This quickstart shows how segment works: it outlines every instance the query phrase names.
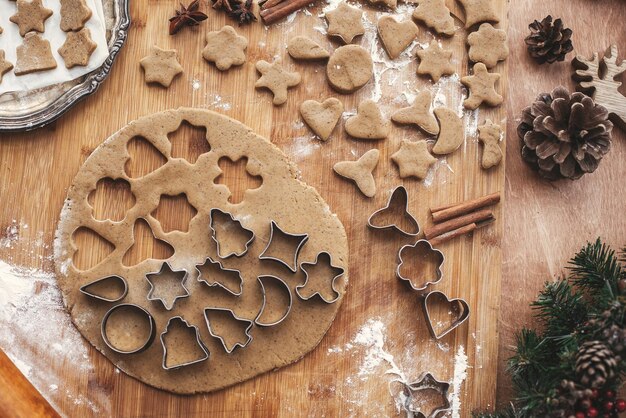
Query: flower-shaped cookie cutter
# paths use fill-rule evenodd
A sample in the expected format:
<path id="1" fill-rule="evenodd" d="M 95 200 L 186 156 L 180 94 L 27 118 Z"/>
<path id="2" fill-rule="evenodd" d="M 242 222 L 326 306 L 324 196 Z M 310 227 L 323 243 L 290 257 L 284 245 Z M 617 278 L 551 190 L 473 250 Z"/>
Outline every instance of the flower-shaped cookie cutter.
<path id="1" fill-rule="evenodd" d="M 259 259 L 264 260 L 273 260 L 285 266 L 295 274 L 297 271 L 297 259 L 300 251 L 309 238 L 308 234 L 299 234 L 289 233 L 280 228 L 276 222 L 272 219 L 271 223 L 269 240 L 265 248 L 259 256 Z M 293 265 L 277 257 L 266 255 L 272 244 L 273 240 L 276 235 L 281 235 L 284 237 L 294 239 L 299 239 L 299 242 L 294 251 Z"/>
<path id="2" fill-rule="evenodd" d="M 243 289 L 243 279 L 241 275 L 241 271 L 237 269 L 233 269 L 225 268 L 222 263 L 218 260 L 214 260 L 210 257 L 207 257 L 204 263 L 195 265 L 195 269 L 197 270 L 198 274 L 197 280 L 204 283 L 210 287 L 219 287 L 223 289 L 231 294 L 235 296 L 241 296 Z M 203 277 L 203 273 L 199 268 L 207 265 L 208 262 L 223 272 L 229 274 L 236 274 L 239 280 L 239 289 L 237 293 L 226 286 L 221 282 L 217 281 L 210 283 L 207 278 Z"/>
<path id="3" fill-rule="evenodd" d="M 82 293 L 90 297 L 106 302 L 116 302 L 121 300 L 127 295 L 128 291 L 128 286 L 127 282 L 123 277 L 116 275 L 111 275 L 96 280 L 86 284 L 80 287 L 79 290 Z M 116 281 L 122 284 L 122 290 L 118 296 L 112 298 L 106 296 L 100 295 L 89 290 L 90 287 L 96 285 L 107 282 L 109 281 Z"/>
<path id="4" fill-rule="evenodd" d="M 427 294 L 423 299 L 423 308 L 429 330 L 434 339 L 439 340 L 452 332 L 461 325 L 466 322 L 470 315 L 470 311 L 468 303 L 464 299 L 456 298 L 449 299 L 443 292 L 438 291 L 434 291 Z M 447 328 L 439 332 L 436 331 L 433 324 L 428 305 L 433 298 L 434 297 L 438 297 L 445 300 L 450 305 L 456 304 L 461 308 L 457 317 Z"/>
<path id="5" fill-rule="evenodd" d="M 429 241 L 421 239 L 417 241 L 415 244 L 402 246 L 399 251 L 398 256 L 398 264 L 396 270 L 396 276 L 401 280 L 408 282 L 412 289 L 420 292 L 426 290 L 431 285 L 437 284 L 441 281 L 443 276 L 441 268 L 445 260 L 444 254 L 439 250 L 433 248 Z M 403 253 L 410 249 L 418 251 L 423 255 L 433 254 L 438 258 L 437 267 L 437 277 L 433 280 L 427 280 L 423 285 L 419 286 L 414 285 L 410 278 L 404 276 L 401 271 L 404 264 Z"/>
<path id="6" fill-rule="evenodd" d="M 205 361 L 209 358 L 209 351 L 201 340 L 199 330 L 197 326 L 189 324 L 182 316 L 174 316 L 169 319 L 166 326 L 165 331 L 160 334 L 160 339 L 163 349 L 162 369 L 167 370 L 175 370 L 185 366 L 187 366 Z M 199 358 L 171 366 L 167 366 L 168 352 L 167 346 L 164 339 L 168 332 L 173 320 L 181 321 L 184 326 L 194 329 L 196 341 L 203 353 L 203 355 Z"/>
<path id="7" fill-rule="evenodd" d="M 276 276 L 270 275 L 264 275 L 256 277 L 261 287 L 263 298 L 263 303 L 261 308 L 257 316 L 254 321 L 255 324 L 261 327 L 268 327 L 275 326 L 283 322 L 288 316 L 291 311 L 293 304 L 293 296 L 290 289 L 289 285 L 282 279 Z M 280 283 L 286 290 L 289 296 L 288 306 L 285 312 L 281 318 L 272 322 L 262 322 L 260 319 L 264 312 L 267 304 L 267 291 L 263 281 L 268 278 L 275 280 Z"/>
<path id="8" fill-rule="evenodd" d="M 368 219 L 368 226 L 373 229 L 380 230 L 394 230 L 399 232 L 404 235 L 411 237 L 416 237 L 420 232 L 419 224 L 414 216 L 409 213 L 409 205 L 408 192 L 404 186 L 399 186 L 394 189 L 389 198 L 386 206 L 372 213 Z M 414 229 L 406 231 L 397 223 L 378 225 L 374 223 L 374 218 L 379 215 L 391 209 L 396 201 L 396 200 L 400 199 L 400 203 L 404 206 L 404 215 L 410 222 Z"/>
<path id="9" fill-rule="evenodd" d="M 233 256 L 237 257 L 241 257 L 245 255 L 248 251 L 250 246 L 255 239 L 255 235 L 253 231 L 247 228 L 243 227 L 242 222 L 234 218 L 234 217 L 231 213 L 223 211 L 217 208 L 213 208 L 209 213 L 209 227 L 211 230 L 211 236 L 213 240 L 217 246 L 217 253 L 219 257 L 225 259 Z M 217 231 L 214 226 L 215 214 L 219 213 L 230 218 L 232 223 L 238 225 L 241 230 L 250 235 L 250 237 L 245 244 L 245 249 L 241 252 L 231 252 L 227 254 L 223 255 L 221 254 L 220 243 L 217 237 Z"/>
<path id="10" fill-rule="evenodd" d="M 323 251 L 318 253 L 314 262 L 305 262 L 301 263 L 301 268 L 305 275 L 305 280 L 303 284 L 296 286 L 295 290 L 299 298 L 306 301 L 318 295 L 322 301 L 328 304 L 331 304 L 339 300 L 340 294 L 335 287 L 336 280 L 345 274 L 345 269 L 341 267 L 332 264 L 332 256 L 327 252 Z M 333 291 L 337 296 L 333 299 L 327 301 L 319 291 L 316 291 L 308 297 L 303 296 L 300 292 L 300 290 L 306 287 L 309 281 L 309 274 L 306 267 L 309 266 L 314 266 L 319 263 L 320 255 L 328 259 L 328 265 L 333 271 L 337 272 L 332 279 L 331 285 Z"/>
<path id="11" fill-rule="evenodd" d="M 150 285 L 150 289 L 146 298 L 151 301 L 160 301 L 168 312 L 172 310 L 177 300 L 182 298 L 186 298 L 190 296 L 189 290 L 185 287 L 185 282 L 188 276 L 188 272 L 186 269 L 176 270 L 173 269 L 169 262 L 165 261 L 158 272 L 147 273 L 145 277 Z M 162 297 L 154 296 L 155 286 L 150 277 L 158 277 L 167 274 L 172 274 L 176 276 L 181 276 L 180 272 L 183 273 L 180 281 L 180 285 L 186 294 L 184 294 L 175 296 L 172 301 L 170 306 L 168 308 L 167 301 Z"/>
<path id="12" fill-rule="evenodd" d="M 126 303 L 124 304 L 119 304 L 113 307 L 106 312 L 101 322 L 101 336 L 108 348 L 117 353 L 122 354 L 132 354 L 139 353 L 147 349 L 153 342 L 156 332 L 156 326 L 154 318 L 147 310 L 140 306 L 135 304 Z M 132 309 L 144 314 L 148 320 L 149 328 L 146 340 L 135 349 L 125 350 L 118 348 L 110 341 L 107 329 L 107 324 L 112 314 L 119 309 Z"/>
<path id="13" fill-rule="evenodd" d="M 239 347 L 244 348 L 254 339 L 250 333 L 255 321 L 248 320 L 237 316 L 232 309 L 224 308 L 220 308 L 214 307 L 212 308 L 205 308 L 203 311 L 206 324 L 210 335 L 220 340 L 221 343 L 226 353 L 231 354 L 235 349 Z M 228 347 L 225 338 L 215 333 L 211 327 L 209 318 L 206 311 L 222 312 L 226 312 L 230 314 L 236 321 L 243 322 L 247 322 L 248 324 L 245 330 L 245 334 L 247 339 L 244 343 L 236 342 L 232 347 Z"/>
<path id="14" fill-rule="evenodd" d="M 429 371 L 421 377 L 419 381 L 405 385 L 405 392 L 407 395 L 405 403 L 406 410 L 414 414 L 417 414 L 417 417 L 431 418 L 435 418 L 443 412 L 449 411 L 451 407 L 448 395 L 450 387 L 448 382 L 437 380 Z M 443 401 L 442 405 L 438 405 L 427 415 L 419 409 L 414 408 L 412 401 L 419 396 L 420 391 L 433 390 L 437 392 L 441 395 Z"/>

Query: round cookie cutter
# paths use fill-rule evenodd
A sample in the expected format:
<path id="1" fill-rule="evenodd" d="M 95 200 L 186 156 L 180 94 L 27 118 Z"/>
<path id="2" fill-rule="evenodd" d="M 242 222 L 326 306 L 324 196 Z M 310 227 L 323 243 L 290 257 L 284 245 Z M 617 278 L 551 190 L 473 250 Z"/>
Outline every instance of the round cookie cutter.
<path id="1" fill-rule="evenodd" d="M 117 353 L 122 354 L 133 354 L 141 352 L 147 349 L 152 343 L 156 334 L 156 324 L 154 319 L 148 311 L 142 307 L 136 304 L 124 303 L 125 304 L 120 304 L 113 307 L 106 312 L 101 323 L 101 336 L 108 348 Z M 121 350 L 111 343 L 107 335 L 106 328 L 107 323 L 112 313 L 121 308 L 127 308 L 138 309 L 147 316 L 149 324 L 149 335 L 145 342 L 137 348 L 132 350 Z"/>

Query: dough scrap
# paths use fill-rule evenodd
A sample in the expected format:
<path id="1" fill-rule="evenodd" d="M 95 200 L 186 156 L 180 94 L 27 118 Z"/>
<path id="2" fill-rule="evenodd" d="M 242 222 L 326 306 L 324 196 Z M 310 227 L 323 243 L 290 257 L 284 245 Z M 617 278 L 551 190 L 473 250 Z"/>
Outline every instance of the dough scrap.
<path id="1" fill-rule="evenodd" d="M 498 124 L 494 124 L 491 120 L 487 119 L 484 124 L 478 127 L 479 133 L 479 140 L 483 145 L 483 150 L 481 162 L 482 169 L 488 169 L 499 164 L 503 157 L 503 153 L 500 147 L 500 141 L 503 134 L 502 128 Z"/>
<path id="2" fill-rule="evenodd" d="M 313 100 L 307 100 L 300 105 L 300 113 L 304 121 L 318 137 L 324 141 L 328 140 L 332 132 L 340 119 L 344 109 L 342 102 L 335 98 L 329 98 L 321 103 Z"/>
<path id="3" fill-rule="evenodd" d="M 384 48 L 391 59 L 397 58 L 414 40 L 418 33 L 418 27 L 410 20 L 405 20 L 400 22 L 391 16 L 387 15 L 380 18 L 377 24 L 378 32 Z"/>
<path id="4" fill-rule="evenodd" d="M 245 52 L 248 45 L 248 41 L 245 37 L 238 35 L 234 28 L 228 24 L 218 31 L 212 31 L 207 33 L 206 38 L 206 45 L 202 53 L 203 58 L 209 62 L 213 62 L 218 69 L 222 71 L 230 69 L 233 65 L 237 66 L 241 65 L 245 62 L 246 58 Z"/>
<path id="5" fill-rule="evenodd" d="M 373 62 L 369 52 L 360 46 L 354 45 L 348 45 L 337 48 L 331 56 L 327 64 L 327 77 L 330 85 L 336 90 L 343 93 L 351 93 L 361 88 L 372 78 L 373 72 Z"/>
<path id="6" fill-rule="evenodd" d="M 371 149 L 364 154 L 356 161 L 345 161 L 336 163 L 333 167 L 333 170 L 339 175 L 353 181 L 361 192 L 367 197 L 373 197 L 376 193 L 376 184 L 372 173 L 379 161 L 380 152 L 376 149 Z"/>
<path id="7" fill-rule="evenodd" d="M 496 73 L 489 73 L 484 63 L 476 63 L 473 68 L 473 75 L 461 78 L 461 82 L 469 89 L 469 96 L 464 102 L 465 107 L 472 110 L 477 109 L 483 102 L 490 106 L 499 106 L 503 101 L 503 97 L 495 91 L 495 83 L 500 79 L 500 75 Z"/>
<path id="8" fill-rule="evenodd" d="M 177 59 L 177 50 L 164 50 L 155 45 L 151 49 L 150 54 L 140 60 L 140 65 L 144 70 L 146 83 L 158 83 L 165 87 L 169 87 L 175 77 L 182 73 L 183 69 Z"/>
<path id="9" fill-rule="evenodd" d="M 0 84 L 2 81 L 3 75 L 9 71 L 13 68 L 13 64 L 6 60 L 5 57 L 5 51 L 0 49 Z"/>
<path id="10" fill-rule="evenodd" d="M 57 68 L 57 63 L 52 54 L 50 42 L 44 39 L 37 33 L 33 32 L 28 32 L 24 38 L 23 44 L 17 47 L 17 57 L 14 72 L 16 76 L 24 75 L 35 72 Z"/>
<path id="11" fill-rule="evenodd" d="M 476 62 L 482 62 L 489 69 L 495 67 L 499 61 L 505 60 L 509 54 L 509 49 L 507 43 L 507 33 L 503 30 L 494 28 L 490 23 L 483 23 L 476 32 L 469 34 L 467 40 L 469 46 L 469 50 L 468 54 L 471 61 Z"/>
<path id="12" fill-rule="evenodd" d="M 417 55 L 420 61 L 417 71 L 418 74 L 423 75 L 428 75 L 436 82 L 444 75 L 451 75 L 455 73 L 455 67 L 451 64 L 452 51 L 443 49 L 436 40 L 432 40 L 428 48 L 417 51 Z"/>
<path id="13" fill-rule="evenodd" d="M 451 15 L 450 11 L 446 5 L 445 0 L 417 0 L 418 5 L 412 15 L 414 19 L 422 22 L 427 26 L 439 34 L 451 36 L 455 34 L 455 29 L 454 20 Z"/>
<path id="14" fill-rule="evenodd" d="M 399 0 L 368 0 L 370 4 L 377 5 L 379 4 L 384 5 L 392 9 L 395 9 L 397 6 L 397 1 Z"/>
<path id="15" fill-rule="evenodd" d="M 468 28 L 478 23 L 488 21 L 496 23 L 500 21 L 495 9 L 493 0 L 458 0 L 464 8 L 466 17 L 465 27 Z"/>
<path id="16" fill-rule="evenodd" d="M 289 88 L 296 86 L 300 83 L 301 77 L 299 73 L 286 71 L 282 66 L 279 59 L 271 63 L 263 60 L 256 62 L 256 68 L 259 73 L 261 73 L 261 77 L 255 82 L 255 88 L 266 88 L 270 90 L 274 96 L 273 101 L 273 105 L 283 105 L 287 100 L 287 92 Z"/>
<path id="17" fill-rule="evenodd" d="M 394 122 L 402 124 L 413 124 L 419 127 L 425 132 L 429 134 L 435 135 L 439 133 L 439 127 L 438 123 L 430 109 L 432 101 L 432 96 L 430 92 L 425 90 L 418 94 L 413 103 L 408 107 L 400 109 L 393 113 L 391 118 Z"/>
<path id="18" fill-rule="evenodd" d="M 384 139 L 389 135 L 390 129 L 390 123 L 384 119 L 382 114 L 376 103 L 372 100 L 368 99 L 359 103 L 357 110 L 357 114 L 349 118 L 345 124 L 345 131 L 352 137 L 360 139 Z"/>
<path id="19" fill-rule="evenodd" d="M 457 150 L 463 143 L 465 138 L 462 119 L 452 110 L 444 107 L 436 108 L 434 112 L 440 126 L 440 131 L 439 136 L 432 150 L 433 153 L 442 155 L 449 154 Z"/>
<path id="20" fill-rule="evenodd" d="M 75 66 L 85 66 L 87 65 L 92 54 L 98 46 L 92 39 L 88 28 L 84 28 L 77 32 L 71 32 L 67 33 L 65 42 L 58 51 L 58 52 L 64 60 L 66 68 L 71 68 Z"/>
<path id="21" fill-rule="evenodd" d="M 437 160 L 429 152 L 427 142 L 423 140 L 417 141 L 412 141 L 404 139 L 399 150 L 390 157 L 398 166 L 401 178 L 414 177 L 421 179 L 425 178 L 429 169 Z"/>
<path id="22" fill-rule="evenodd" d="M 53 11 L 44 7 L 41 0 L 17 0 L 17 13 L 9 18 L 10 21 L 18 25 L 20 34 L 23 38 L 29 31 L 34 31 L 42 33 L 45 31 L 45 22 L 53 13 Z"/>
<path id="23" fill-rule="evenodd" d="M 359 9 L 349 5 L 344 1 L 338 5 L 338 7 L 333 10 L 326 13 L 326 18 L 328 22 L 328 27 L 327 34 L 331 37 L 339 37 L 343 42 L 347 44 L 351 43 L 356 36 L 364 35 L 365 31 L 362 21 L 363 12 Z"/>
<path id="24" fill-rule="evenodd" d="M 325 59 L 331 56 L 329 52 L 316 42 L 305 36 L 297 36 L 290 39 L 287 48 L 287 50 L 290 56 L 295 59 L 306 60 L 316 60 Z"/>
<path id="25" fill-rule="evenodd" d="M 60 26 L 63 31 L 68 32 L 81 30 L 86 22 L 92 17 L 92 11 L 86 4 L 85 0 L 60 0 L 61 9 L 60 10 L 61 17 Z"/>

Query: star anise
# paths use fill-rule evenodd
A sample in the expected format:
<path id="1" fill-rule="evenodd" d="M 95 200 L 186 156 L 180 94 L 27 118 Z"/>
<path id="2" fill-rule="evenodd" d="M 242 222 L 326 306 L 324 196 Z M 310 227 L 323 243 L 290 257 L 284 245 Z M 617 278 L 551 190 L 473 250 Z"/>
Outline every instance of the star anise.
<path id="1" fill-rule="evenodd" d="M 253 0 L 239 0 L 235 6 L 230 14 L 230 16 L 238 21 L 240 25 L 243 24 L 250 23 L 257 20 L 252 10 Z"/>
<path id="2" fill-rule="evenodd" d="M 194 0 L 186 7 L 181 3 L 181 9 L 175 11 L 176 15 L 169 19 L 170 24 L 169 27 L 169 31 L 170 35 L 174 35 L 185 26 L 194 26 L 207 19 L 207 15 L 199 10 L 200 6 L 200 0 Z"/>

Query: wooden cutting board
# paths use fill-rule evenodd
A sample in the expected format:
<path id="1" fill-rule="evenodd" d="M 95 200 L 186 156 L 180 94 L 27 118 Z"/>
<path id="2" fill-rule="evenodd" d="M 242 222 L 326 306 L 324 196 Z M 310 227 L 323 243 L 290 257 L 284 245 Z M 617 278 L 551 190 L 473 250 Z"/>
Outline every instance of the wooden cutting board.
<path id="1" fill-rule="evenodd" d="M 498 345 L 497 324 L 500 297 L 502 216 L 499 205 L 495 210 L 497 221 L 490 227 L 440 246 L 446 257 L 442 282 L 433 288 L 468 301 L 472 313 L 468 322 L 438 343 L 430 337 L 417 295 L 395 277 L 398 248 L 412 241 L 390 233 L 375 232 L 366 227 L 368 216 L 386 203 L 392 189 L 403 183 L 410 193 L 410 209 L 423 227 L 430 224 L 428 208 L 504 190 L 504 164 L 488 171 L 481 170 L 476 128 L 486 117 L 505 125 L 505 107 L 463 113 L 467 136 L 461 149 L 436 164 L 425 181 L 399 179 L 397 167 L 389 160 L 404 138 L 424 138 L 415 129 L 395 126 L 388 140 L 367 142 L 347 138 L 341 125 L 326 144 L 316 140 L 298 116 L 298 104 L 307 99 L 341 98 L 348 112 L 353 112 L 360 101 L 373 97 L 379 101 L 386 116 L 406 104 L 418 90 L 429 88 L 438 103 L 460 111 L 463 97 L 457 77 L 435 84 L 414 74 L 418 63 L 407 56 L 394 63 L 387 59 L 375 34 L 375 20 L 382 12 L 367 8 L 367 34 L 357 42 L 373 52 L 377 77 L 365 87 L 353 95 L 338 95 L 327 86 L 324 64 L 295 62 L 286 55 L 286 41 L 295 35 L 306 34 L 332 50 L 339 45 L 326 39 L 322 7 L 313 7 L 267 29 L 259 23 L 236 29 L 249 39 L 248 62 L 223 74 L 200 58 L 206 32 L 219 29 L 227 22 L 224 16 L 210 9 L 210 18 L 200 26 L 169 37 L 166 20 L 173 14 L 176 3 L 152 0 L 131 2 L 132 27 L 126 44 L 110 76 L 97 94 L 74 108 L 57 123 L 36 132 L 6 136 L 0 142 L 0 161 L 3 168 L 0 189 L 10 197 L 11 204 L 0 209 L 0 226 L 9 225 L 15 217 L 15 207 L 19 207 L 20 220 L 32 231 L 40 231 L 45 244 L 30 252 L 0 249 L 0 260 L 10 254 L 12 263 L 50 271 L 51 242 L 67 188 L 83 161 L 107 137 L 139 116 L 181 106 L 208 108 L 238 119 L 282 148 L 299 166 L 303 180 L 317 189 L 346 227 L 351 247 L 350 284 L 338 317 L 319 347 L 296 364 L 214 394 L 178 397 L 152 388 L 116 371 L 112 364 L 89 346 L 88 357 L 93 367 L 87 372 L 54 355 L 32 335 L 17 335 L 15 341 L 38 355 L 31 367 L 54 376 L 55 385 L 46 385 L 38 378 L 36 386 L 59 412 L 68 416 L 286 416 L 386 416 L 398 413 L 402 405 L 395 380 L 415 381 L 427 370 L 442 380 L 456 381 L 454 406 L 457 416 L 466 417 L 473 410 L 493 407 L 495 400 Z M 289 92 L 289 100 L 283 107 L 272 106 L 270 93 L 253 89 L 258 75 L 253 64 L 260 59 L 269 60 L 280 55 L 288 69 L 302 73 L 303 83 Z M 153 45 L 177 49 L 184 72 L 168 89 L 145 85 L 138 62 Z M 370 200 L 361 195 L 351 183 L 335 175 L 331 167 L 338 161 L 353 160 L 372 148 L 380 149 L 381 159 L 375 173 L 379 193 Z M 466 32 L 460 28 L 453 38 L 440 41 L 454 51 L 453 62 L 460 77 L 468 74 Z M 248 184 L 240 166 L 225 167 L 224 180 L 235 194 L 242 194 Z M 507 29 L 506 0 L 495 0 L 501 17 L 500 28 Z M 433 36 L 421 25 L 416 48 L 429 43 Z M 506 62 L 495 68 L 502 76 L 498 89 L 503 93 L 507 87 Z M 463 10 L 452 0 L 447 2 L 462 27 Z M 189 141 L 182 138 L 180 152 L 194 153 Z M 401 5 L 400 9 L 407 18 L 414 6 Z M 175 222 L 176 210 L 166 214 Z M 68 324 L 67 333 L 76 333 Z"/>

